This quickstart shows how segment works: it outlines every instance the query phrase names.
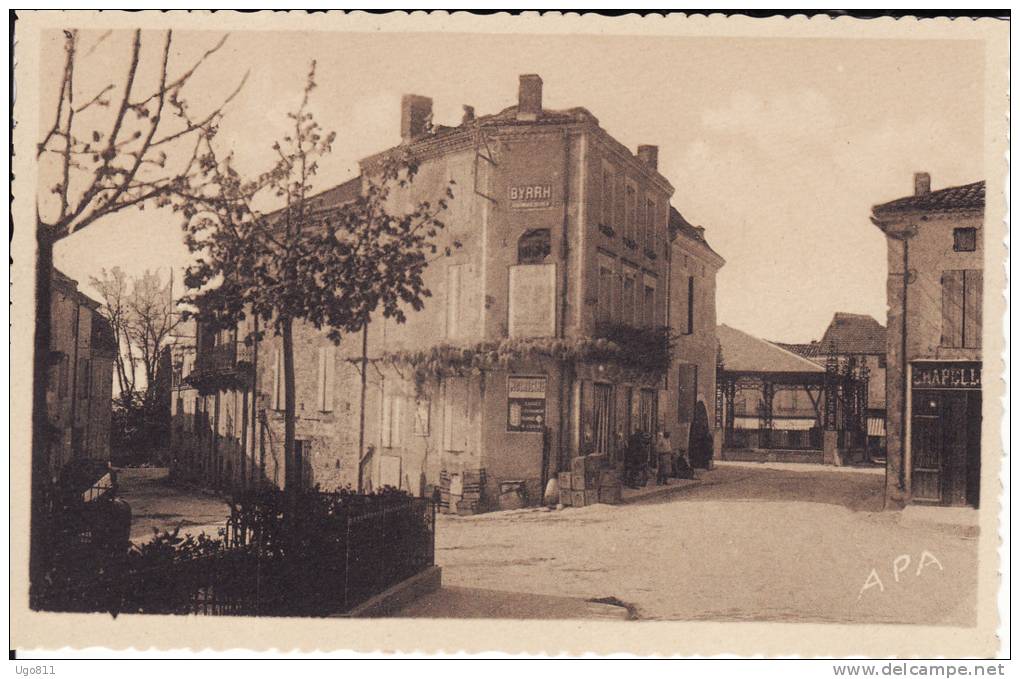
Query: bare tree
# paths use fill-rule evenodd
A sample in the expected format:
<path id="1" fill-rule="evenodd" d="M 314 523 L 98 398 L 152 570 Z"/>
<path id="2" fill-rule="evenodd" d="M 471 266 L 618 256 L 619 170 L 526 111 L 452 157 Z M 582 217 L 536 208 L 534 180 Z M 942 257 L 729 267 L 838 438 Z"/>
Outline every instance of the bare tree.
<path id="1" fill-rule="evenodd" d="M 103 269 L 100 276 L 90 278 L 91 285 L 98 290 L 102 299 L 101 313 L 111 323 L 118 349 L 115 360 L 118 394 L 133 394 L 135 390 L 135 358 L 129 330 L 130 318 L 130 286 L 127 275 L 118 266 L 109 271 Z"/>
<path id="2" fill-rule="evenodd" d="M 130 278 L 118 266 L 109 271 L 103 269 L 100 277 L 91 277 L 91 283 L 100 293 L 103 299 L 101 312 L 110 322 L 113 327 L 119 349 L 115 364 L 120 393 L 131 396 L 140 391 L 139 370 L 144 381 L 144 394 L 147 401 L 152 400 L 160 357 L 164 349 L 170 345 L 174 332 L 180 321 L 174 310 L 170 280 L 164 281 L 158 272 L 146 271 L 138 278 Z"/>
<path id="3" fill-rule="evenodd" d="M 248 75 L 208 113 L 190 116 L 184 90 L 200 67 L 226 43 L 225 35 L 176 75 L 171 74 L 172 32 L 166 31 L 154 59 L 144 58 L 142 32 L 136 29 L 131 37 L 123 80 L 106 82 L 89 92 L 80 92 L 80 76 L 108 70 L 111 62 L 90 62 L 91 52 L 110 35 L 106 33 L 84 50 L 79 30 L 63 31 L 63 67 L 56 93 L 56 111 L 36 149 L 41 177 L 56 177 L 51 185 L 40 185 L 37 195 L 36 226 L 36 320 L 33 363 L 32 514 L 30 576 L 34 584 L 43 569 L 44 497 L 50 473 L 48 454 L 49 432 L 45 399 L 51 330 L 50 313 L 54 244 L 108 216 L 132 208 L 142 209 L 146 204 L 168 205 L 171 196 L 188 185 L 188 177 L 197 172 L 198 144 L 191 145 L 198 132 L 217 126 L 225 105 L 235 97 Z"/>

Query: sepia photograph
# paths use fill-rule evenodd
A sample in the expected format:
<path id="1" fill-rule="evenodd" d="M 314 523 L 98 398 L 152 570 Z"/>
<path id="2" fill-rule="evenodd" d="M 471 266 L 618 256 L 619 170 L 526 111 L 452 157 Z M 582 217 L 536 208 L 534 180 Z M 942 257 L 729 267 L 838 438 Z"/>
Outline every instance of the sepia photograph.
<path id="1" fill-rule="evenodd" d="M 266 648 L 604 653 L 994 658 L 1001 653 L 1000 565 L 1003 439 L 1008 81 L 1008 18 L 956 19 L 556 14 L 20 11 L 12 29 L 13 165 L 11 328 L 11 648 Z"/>

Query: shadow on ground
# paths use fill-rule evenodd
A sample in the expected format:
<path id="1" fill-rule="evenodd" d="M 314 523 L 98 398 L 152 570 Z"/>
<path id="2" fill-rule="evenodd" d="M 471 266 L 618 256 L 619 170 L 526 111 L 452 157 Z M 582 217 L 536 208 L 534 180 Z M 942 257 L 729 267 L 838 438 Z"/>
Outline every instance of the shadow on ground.
<path id="1" fill-rule="evenodd" d="M 790 471 L 767 468 L 731 467 L 719 466 L 709 472 L 697 472 L 702 483 L 681 489 L 674 493 L 631 501 L 642 504 L 656 504 L 681 501 L 726 501 L 807 502 L 838 505 L 855 512 L 878 512 L 883 510 L 885 477 L 881 474 L 840 471 Z"/>

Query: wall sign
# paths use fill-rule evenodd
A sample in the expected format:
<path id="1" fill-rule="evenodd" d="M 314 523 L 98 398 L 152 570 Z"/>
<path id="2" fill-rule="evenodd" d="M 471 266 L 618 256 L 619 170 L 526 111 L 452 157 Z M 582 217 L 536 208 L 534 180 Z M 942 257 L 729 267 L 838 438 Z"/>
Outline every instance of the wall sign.
<path id="1" fill-rule="evenodd" d="M 507 381 L 508 411 L 507 430 L 511 432 L 542 432 L 545 425 L 546 381 L 545 376 L 508 376 Z"/>
<path id="2" fill-rule="evenodd" d="M 511 209 L 529 209 L 550 207 L 552 203 L 552 185 L 548 183 L 540 183 L 538 184 L 531 184 L 513 185 L 509 187 L 509 201 Z"/>
<path id="3" fill-rule="evenodd" d="M 912 363 L 912 385 L 914 389 L 933 390 L 981 390 L 981 362 L 973 361 L 920 361 Z"/>
<path id="4" fill-rule="evenodd" d="M 556 327 L 556 264 L 529 264 L 511 266 L 509 272 L 508 332 L 510 337 L 550 337 L 555 335 Z"/>

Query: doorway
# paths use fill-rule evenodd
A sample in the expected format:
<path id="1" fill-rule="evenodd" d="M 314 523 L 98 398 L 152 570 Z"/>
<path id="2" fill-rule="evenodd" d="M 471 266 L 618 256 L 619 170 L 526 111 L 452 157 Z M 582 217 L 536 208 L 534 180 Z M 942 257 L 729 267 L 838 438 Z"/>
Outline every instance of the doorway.
<path id="1" fill-rule="evenodd" d="M 981 392 L 962 390 L 936 390 L 914 389 L 912 400 L 912 496 L 916 502 L 953 506 L 979 507 L 980 482 Z"/>

